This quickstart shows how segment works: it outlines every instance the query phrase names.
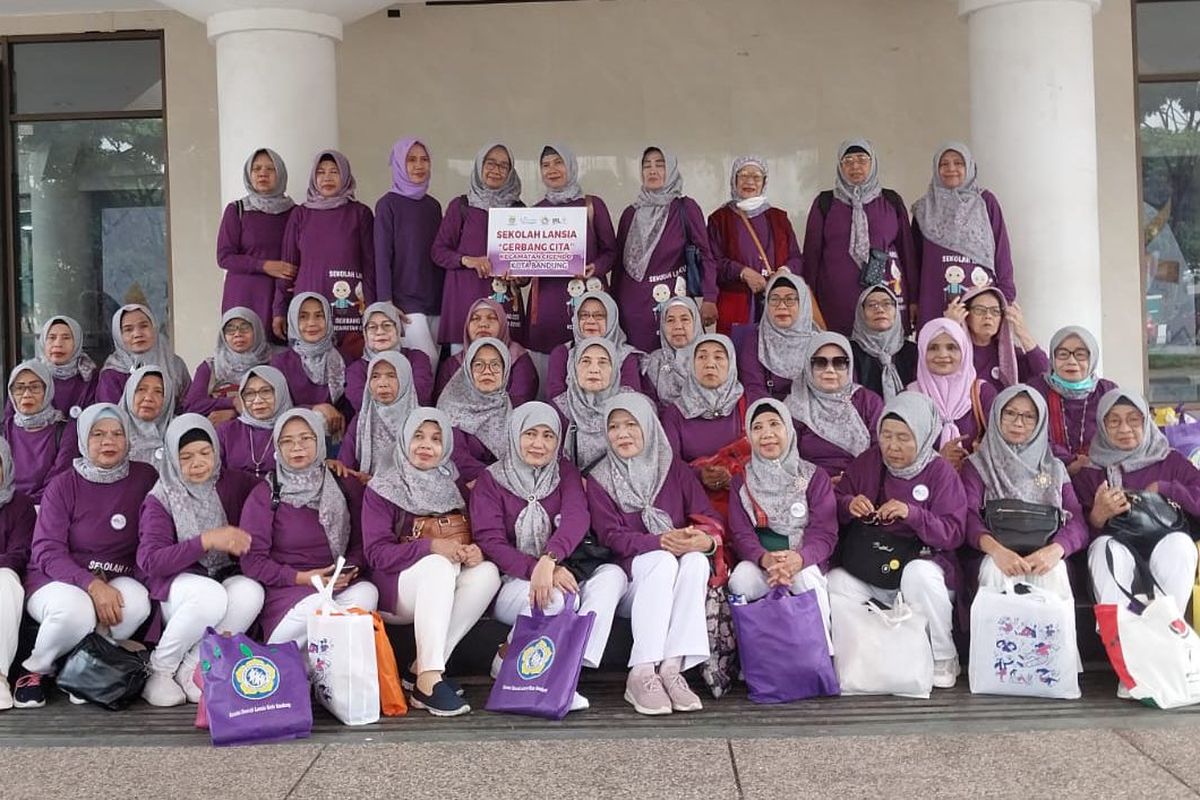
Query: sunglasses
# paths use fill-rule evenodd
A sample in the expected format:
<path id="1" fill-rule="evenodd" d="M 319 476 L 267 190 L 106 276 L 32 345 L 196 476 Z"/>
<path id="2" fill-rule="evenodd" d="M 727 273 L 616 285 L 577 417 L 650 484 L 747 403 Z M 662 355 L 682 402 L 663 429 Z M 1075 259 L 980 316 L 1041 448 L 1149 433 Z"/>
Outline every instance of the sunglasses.
<path id="1" fill-rule="evenodd" d="M 817 356 L 813 356 L 810 362 L 812 367 L 815 372 L 821 372 L 831 368 L 837 372 L 845 372 L 849 370 L 850 360 L 848 356 L 838 356 L 830 358 Z"/>

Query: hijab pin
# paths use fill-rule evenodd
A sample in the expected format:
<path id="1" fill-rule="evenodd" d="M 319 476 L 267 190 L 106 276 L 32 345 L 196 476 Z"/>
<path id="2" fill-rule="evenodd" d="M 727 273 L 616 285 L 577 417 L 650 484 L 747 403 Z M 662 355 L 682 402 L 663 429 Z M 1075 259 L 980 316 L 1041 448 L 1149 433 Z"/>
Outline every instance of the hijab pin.
<path id="1" fill-rule="evenodd" d="M 1035 483 L 1041 488 L 1048 488 L 1051 483 L 1051 476 L 1047 473 L 1043 472 L 1039 472 L 1035 479 Z"/>

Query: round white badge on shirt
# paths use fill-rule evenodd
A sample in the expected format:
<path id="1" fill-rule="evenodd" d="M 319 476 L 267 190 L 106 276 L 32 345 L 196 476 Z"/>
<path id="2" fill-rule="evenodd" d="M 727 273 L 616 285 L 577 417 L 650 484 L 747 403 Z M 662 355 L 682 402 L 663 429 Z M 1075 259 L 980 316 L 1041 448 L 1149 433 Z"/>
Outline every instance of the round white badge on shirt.
<path id="1" fill-rule="evenodd" d="M 82 411 L 81 407 L 77 405 L 72 405 L 68 412 L 69 416 L 73 419 L 77 419 L 81 415 Z"/>
<path id="2" fill-rule="evenodd" d="M 916 484 L 912 490 L 912 496 L 917 502 L 922 502 L 928 499 L 930 493 L 928 487 L 924 484 Z"/>
<path id="3" fill-rule="evenodd" d="M 557 513 L 553 519 L 553 523 L 557 528 L 561 523 L 562 515 Z"/>
<path id="4" fill-rule="evenodd" d="M 111 527 L 115 530 L 121 530 L 125 529 L 127 522 L 125 515 L 118 513 L 112 516 L 110 520 Z"/>
<path id="5" fill-rule="evenodd" d="M 994 366 L 991 370 L 991 375 L 993 379 L 1000 379 L 1001 375 L 1000 374 L 1000 370 L 999 366 Z"/>
<path id="6" fill-rule="evenodd" d="M 790 515 L 795 518 L 802 518 L 806 516 L 807 512 L 807 505 L 802 501 L 797 501 L 790 506 Z"/>
<path id="7" fill-rule="evenodd" d="M 164 457 L 164 448 L 157 448 L 154 452 L 153 457 L 155 461 L 162 461 Z"/>

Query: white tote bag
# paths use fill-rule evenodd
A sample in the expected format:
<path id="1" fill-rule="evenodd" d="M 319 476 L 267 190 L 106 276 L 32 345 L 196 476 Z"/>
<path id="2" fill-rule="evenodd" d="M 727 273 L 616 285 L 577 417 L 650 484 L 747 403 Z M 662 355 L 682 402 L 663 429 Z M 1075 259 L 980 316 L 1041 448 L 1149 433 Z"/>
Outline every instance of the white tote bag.
<path id="1" fill-rule="evenodd" d="M 872 600 L 864 602 L 836 594 L 830 594 L 831 632 L 834 645 L 834 665 L 842 695 L 865 694 L 891 694 L 908 697 L 928 698 L 932 689 L 933 660 L 926 619 L 903 601 L 899 592 L 891 608 Z"/>
<path id="2" fill-rule="evenodd" d="M 1070 699 L 1081 697 L 1078 679 L 1079 661 L 1076 638 L 1074 606 L 1072 602 L 1042 588 L 1008 580 L 1004 589 L 981 586 L 971 607 L 971 637 L 968 675 L 972 693 Z"/>
<path id="3" fill-rule="evenodd" d="M 1135 552 L 1135 562 L 1142 577 L 1141 586 L 1148 594 L 1135 596 L 1117 583 L 1129 600 L 1129 604 L 1097 604 L 1095 612 L 1102 641 L 1120 681 L 1133 698 L 1162 709 L 1176 708 L 1200 703 L 1200 637 L 1184 620 L 1173 598 L 1156 586 L 1147 566 Z M 1108 553 L 1108 567 L 1112 569 L 1111 553 Z"/>
<path id="4" fill-rule="evenodd" d="M 345 560 L 339 557 L 333 576 L 325 583 L 315 575 L 312 580 L 321 597 L 321 603 L 308 620 L 308 663 L 315 696 L 326 709 L 346 725 L 362 725 L 378 722 L 380 715 L 380 698 L 375 646 L 373 620 L 372 615 L 351 613 L 333 598 L 333 589 Z"/>

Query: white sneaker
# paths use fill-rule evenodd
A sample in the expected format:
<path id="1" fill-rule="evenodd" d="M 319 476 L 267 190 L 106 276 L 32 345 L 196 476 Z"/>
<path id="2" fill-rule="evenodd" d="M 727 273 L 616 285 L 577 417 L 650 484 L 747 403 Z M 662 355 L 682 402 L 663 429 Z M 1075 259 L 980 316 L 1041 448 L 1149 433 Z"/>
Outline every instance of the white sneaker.
<path id="1" fill-rule="evenodd" d="M 187 702 L 194 704 L 199 703 L 203 691 L 195 682 L 194 677 L 196 669 L 199 663 L 198 645 L 188 651 L 174 675 L 174 680 L 184 692 Z"/>
<path id="2" fill-rule="evenodd" d="M 574 694 L 569 710 L 571 712 L 586 710 L 590 707 L 590 703 L 587 698 L 576 691 Z"/>
<path id="3" fill-rule="evenodd" d="M 176 681 L 173 674 L 151 669 L 149 677 L 142 692 L 143 699 L 152 706 L 161 707 L 168 707 L 180 705 L 186 702 L 186 696 L 183 689 Z"/>
<path id="4" fill-rule="evenodd" d="M 1116 695 L 1118 699 L 1129 700 L 1133 699 L 1129 689 L 1126 688 L 1123 683 L 1118 682 Z"/>
<path id="5" fill-rule="evenodd" d="M 933 686 L 937 688 L 941 688 L 945 689 L 952 688 L 956 685 L 957 678 L 960 673 L 960 665 L 956 656 L 949 659 L 935 660 L 933 674 Z"/>
<path id="6" fill-rule="evenodd" d="M 88 701 L 69 692 L 64 692 L 67 696 L 70 703 L 74 705 L 84 705 L 88 704 Z"/>
<path id="7" fill-rule="evenodd" d="M 14 707 L 14 703 L 9 684 L 6 676 L 0 676 L 0 711 L 10 709 Z"/>

